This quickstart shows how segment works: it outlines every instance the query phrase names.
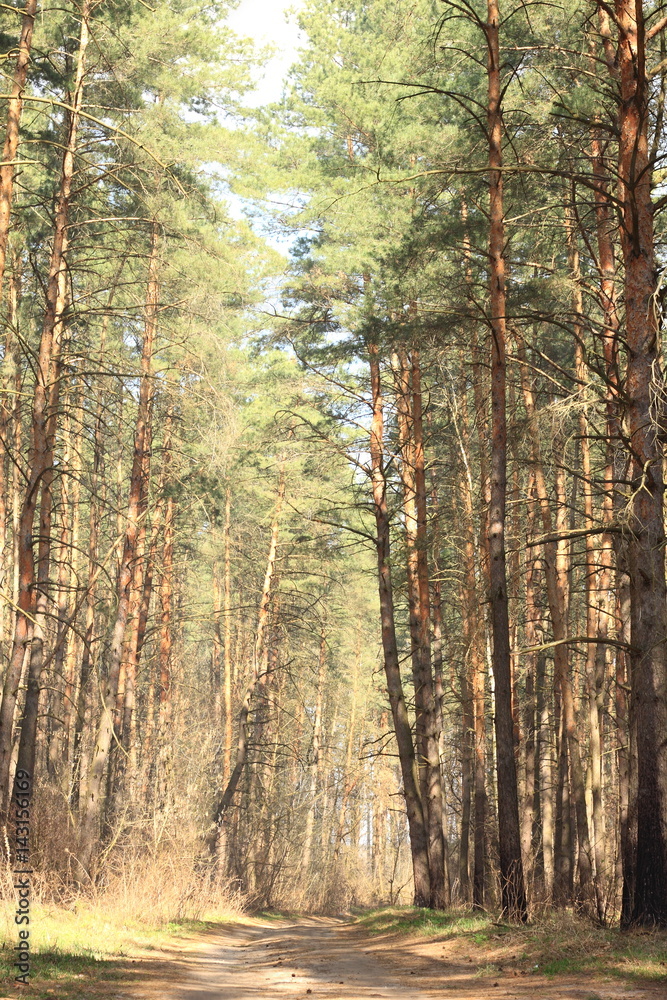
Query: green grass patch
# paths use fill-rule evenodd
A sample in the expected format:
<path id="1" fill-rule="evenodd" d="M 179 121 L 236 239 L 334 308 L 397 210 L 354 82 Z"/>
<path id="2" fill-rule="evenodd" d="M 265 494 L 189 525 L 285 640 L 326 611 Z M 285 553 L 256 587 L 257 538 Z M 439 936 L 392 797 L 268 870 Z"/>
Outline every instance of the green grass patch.
<path id="1" fill-rule="evenodd" d="M 51 998 L 57 996 L 59 1000 L 91 1000 L 99 995 L 99 989 L 122 978 L 124 974 L 123 963 L 119 960 L 95 958 L 93 954 L 72 954 L 58 949 L 44 950 L 35 947 L 30 963 L 30 977 L 28 986 L 15 982 L 16 970 L 13 965 L 15 957 L 11 944 L 4 943 L 0 949 L 0 987 L 5 995 L 12 997 Z"/>
<path id="2" fill-rule="evenodd" d="M 583 971 L 581 963 L 574 959 L 565 957 L 550 960 L 540 967 L 541 974 L 552 977 L 560 975 L 577 973 Z M 590 969 L 585 971 L 591 971 Z"/>
<path id="3" fill-rule="evenodd" d="M 251 911 L 253 916 L 259 919 L 267 921 L 279 921 L 287 919 L 297 919 L 303 915 L 294 911 L 280 910 L 280 911 L 271 909 L 269 910 L 255 910 Z"/>
<path id="4" fill-rule="evenodd" d="M 127 915 L 113 909 L 107 910 L 89 903 L 79 904 L 72 910 L 34 904 L 31 911 L 30 938 L 30 986 L 15 984 L 15 948 L 18 930 L 13 921 L 14 904 L 4 902 L 0 907 L 0 985 L 9 996 L 48 997 L 60 1000 L 87 1000 L 99 995 L 98 990 L 126 975 L 133 962 L 179 939 L 204 932 L 225 921 L 224 916 L 214 920 L 174 920 L 148 925 L 141 914 Z"/>
<path id="5" fill-rule="evenodd" d="M 356 923 L 371 934 L 423 934 L 429 936 L 444 936 L 448 938 L 466 934 L 484 938 L 485 932 L 491 925 L 491 918 L 486 914 L 474 915 L 461 911 L 442 911 L 406 906 L 398 907 L 384 908 L 368 912 L 357 918 Z"/>

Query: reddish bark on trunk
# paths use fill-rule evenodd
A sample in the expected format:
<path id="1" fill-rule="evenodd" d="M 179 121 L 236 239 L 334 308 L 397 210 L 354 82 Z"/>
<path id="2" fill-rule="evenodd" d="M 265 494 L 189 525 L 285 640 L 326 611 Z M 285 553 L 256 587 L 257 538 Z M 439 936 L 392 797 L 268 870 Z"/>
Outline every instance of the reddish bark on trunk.
<path id="1" fill-rule="evenodd" d="M 37 4 L 37 0 L 26 0 L 22 20 L 11 93 L 8 103 L 7 125 L 0 169 L 0 303 L 2 299 L 4 275 L 9 241 L 10 223 L 16 162 L 19 143 L 19 135 L 23 104 L 23 94 L 26 84 Z"/>
<path id="2" fill-rule="evenodd" d="M 159 286 L 158 282 L 160 229 L 155 221 L 152 228 L 141 365 L 141 376 L 125 529 L 118 581 L 118 603 L 111 638 L 108 670 L 103 689 L 101 714 L 84 792 L 81 797 L 81 822 L 79 834 L 79 876 L 84 881 L 92 876 L 91 868 L 103 805 L 103 779 L 110 752 L 113 732 L 113 719 L 119 683 L 124 639 L 129 612 L 140 522 L 143 477 L 150 436 L 149 421 L 153 391 L 151 364 L 157 328 Z"/>
<path id="3" fill-rule="evenodd" d="M 632 519 L 628 549 L 631 607 L 631 705 L 636 741 L 631 747 L 637 758 L 636 841 L 635 862 L 624 875 L 635 884 L 627 889 L 634 902 L 629 920 L 624 914 L 625 923 L 667 925 L 667 743 L 664 737 L 667 727 L 667 593 L 665 577 L 665 538 L 663 508 L 663 447 L 658 434 L 664 415 L 664 380 L 660 367 L 657 308 L 655 300 L 657 275 L 654 242 L 653 205 L 651 195 L 652 169 L 648 144 L 649 99 L 650 89 L 646 71 L 644 8 L 637 0 L 615 0 L 615 20 L 618 36 L 615 66 L 609 68 L 619 90 L 618 196 L 621 204 L 621 243 L 625 268 L 624 289 L 626 323 L 627 364 L 624 388 L 625 418 L 631 453 Z M 657 420 L 654 412 L 657 405 L 661 411 Z"/>

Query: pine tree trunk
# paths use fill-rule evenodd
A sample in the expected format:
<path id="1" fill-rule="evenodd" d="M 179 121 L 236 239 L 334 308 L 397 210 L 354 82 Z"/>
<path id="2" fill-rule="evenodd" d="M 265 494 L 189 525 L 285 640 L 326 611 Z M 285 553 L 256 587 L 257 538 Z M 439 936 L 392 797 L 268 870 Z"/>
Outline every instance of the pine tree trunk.
<path id="1" fill-rule="evenodd" d="M 32 622 L 24 617 L 21 608 L 21 599 L 24 603 L 24 611 L 29 605 L 29 591 L 21 587 L 21 571 L 29 567 L 20 563 L 20 520 L 22 501 L 22 485 L 19 464 L 14 461 L 10 487 L 9 474 L 5 480 L 7 492 L 6 508 L 11 507 L 12 533 L 11 553 L 8 545 L 3 553 L 3 562 L 9 577 L 10 566 L 12 570 L 11 588 L 7 579 L 6 587 L 11 590 L 15 613 L 9 616 L 2 634 L 10 651 L 3 681 L 2 702 L 0 706 L 0 831 L 4 826 L 10 788 L 9 780 L 12 745 L 12 730 L 16 705 L 25 658 L 26 647 L 32 634 Z M 10 350 L 15 369 L 14 380 L 14 402 L 7 419 L 5 432 L 16 456 L 21 452 L 21 411 L 22 385 L 20 363 L 20 340 L 14 336 L 10 337 L 16 326 L 19 295 L 18 275 L 13 271 L 10 287 L 7 324 L 6 351 Z M 11 641 L 20 627 L 21 639 L 18 646 Z M 7 403 L 3 397 L 3 414 Z M 8 432 L 11 426 L 11 438 Z"/>
<path id="2" fill-rule="evenodd" d="M 536 709 L 535 694 L 535 662 L 532 656 L 525 669 L 525 693 L 522 717 L 524 740 L 524 775 L 522 801 L 521 828 L 522 850 L 528 883 L 534 886 L 535 859 L 533 849 L 533 833 L 535 822 L 535 713 Z"/>
<path id="3" fill-rule="evenodd" d="M 619 462 L 622 440 L 620 417 L 620 381 L 618 359 L 620 322 L 617 297 L 614 240 L 617 230 L 613 206 L 608 194 L 608 176 L 599 135 L 594 135 L 591 155 L 592 169 L 598 185 L 595 194 L 596 229 L 600 277 L 599 296 L 603 317 L 603 354 L 605 365 L 606 387 L 605 395 L 606 411 L 605 471 L 604 493 L 602 505 L 604 523 L 610 525 L 614 520 L 616 502 L 621 502 L 616 483 L 615 466 Z M 615 603 L 612 586 L 615 550 L 620 546 L 627 547 L 625 538 L 619 534 L 606 533 L 602 536 L 601 551 L 601 572 L 600 587 L 606 602 L 600 625 L 601 629 L 608 629 L 615 618 Z"/>
<path id="4" fill-rule="evenodd" d="M 606 624 L 607 620 L 599 603 L 600 584 L 598 570 L 598 555 L 594 535 L 588 533 L 585 538 L 586 634 L 590 640 L 586 652 L 585 668 L 589 715 L 589 768 L 592 802 L 591 828 L 592 838 L 593 881 L 597 917 L 600 923 L 605 922 L 605 902 L 602 882 L 605 852 L 604 816 L 602 798 L 601 696 L 604 682 Z M 573 329 L 575 338 L 575 372 L 583 391 L 587 388 L 588 372 L 584 357 L 582 317 L 583 311 L 579 258 L 572 214 L 569 208 L 566 217 L 566 228 L 568 240 L 568 259 L 573 283 L 572 304 L 575 320 Z M 590 531 L 595 527 L 589 431 L 586 410 L 588 400 L 584 394 L 583 405 L 579 415 L 579 427 L 585 524 Z M 599 643 L 592 641 L 599 636 Z"/>
<path id="5" fill-rule="evenodd" d="M 37 363 L 32 415 L 32 433 L 29 476 L 21 512 L 19 532 L 19 555 L 21 583 L 20 608 L 29 609 L 33 619 L 26 696 L 19 743 L 17 769 L 34 775 L 38 716 L 41 687 L 51 554 L 51 530 L 53 507 L 54 458 L 60 383 L 60 359 L 68 284 L 67 269 L 68 227 L 80 115 L 83 102 L 86 52 L 89 40 L 88 20 L 90 7 L 87 0 L 82 8 L 79 43 L 74 87 L 70 100 L 71 109 L 67 113 L 67 134 L 54 215 L 54 233 L 46 295 L 46 305 Z M 12 654 L 12 667 L 16 666 L 29 630 L 18 614 L 14 645 L 17 659 Z M 33 525 L 39 497 L 39 536 L 36 575 L 33 559 Z M 8 775 L 1 773 L 0 783 L 4 788 Z M 11 721 L 7 718 L 7 729 L 11 730 Z"/>
<path id="6" fill-rule="evenodd" d="M 357 656 L 353 681 L 352 700 L 345 755 L 341 782 L 342 790 L 341 800 L 338 811 L 338 816 L 334 838 L 334 850 L 333 854 L 334 872 L 336 863 L 339 858 L 345 835 L 345 823 L 348 804 L 352 793 L 357 783 L 357 777 L 352 774 L 352 763 L 354 743 L 356 733 L 357 701 L 360 661 L 361 657 Z"/>
<path id="7" fill-rule="evenodd" d="M 553 526 L 548 493 L 541 459 L 539 430 L 534 399 L 526 374 L 526 366 L 522 362 L 521 369 L 524 400 L 530 431 L 533 468 L 544 533 L 548 540 L 544 544 L 547 593 L 554 640 L 557 644 L 554 649 L 555 679 L 560 691 L 564 730 L 564 742 L 563 753 L 570 763 L 569 770 L 577 822 L 579 891 L 580 903 L 586 907 L 590 904 L 593 887 L 592 853 L 587 820 L 584 772 L 582 765 L 574 694 L 567 643 L 568 569 L 565 555 L 552 538 Z M 517 352 L 521 361 L 525 361 L 525 347 L 517 334 Z M 563 763 L 560 774 L 567 783 L 568 770 Z M 562 502 L 559 509 L 561 513 L 567 508 Z M 557 528 L 562 529 L 563 524 L 557 524 Z"/>
<path id="8" fill-rule="evenodd" d="M 4 277 L 9 240 L 14 181 L 17 163 L 16 159 L 19 145 L 20 127 L 23 105 L 23 95 L 26 84 L 37 4 L 37 0 L 26 0 L 23 13 L 11 91 L 8 103 L 7 123 L 0 170 L 0 302 L 2 301 Z"/>
<path id="9" fill-rule="evenodd" d="M 66 474 L 60 479 L 60 522 L 56 603 L 58 636 L 54 655 L 48 721 L 47 770 L 51 778 L 56 778 L 59 765 L 62 760 L 62 744 L 64 693 L 65 682 L 64 667 L 70 637 L 68 623 L 70 571 L 73 563 L 73 531 L 74 513 L 71 501 L 71 478 Z M 73 467 L 73 449 L 70 408 L 71 402 L 69 391 L 63 401 L 64 414 L 63 425 L 62 466 L 74 473 L 74 480 L 79 479 Z"/>
<path id="10" fill-rule="evenodd" d="M 433 624 L 432 648 L 434 675 L 434 692 L 438 722 L 439 740 L 439 754 L 443 800 L 442 823 L 444 854 L 445 897 L 447 906 L 451 905 L 451 871 L 445 775 L 446 771 L 445 754 L 444 709 L 445 698 L 443 668 L 443 627 L 442 604 L 442 585 L 439 576 L 440 572 L 439 559 L 441 549 L 439 504 L 437 482 L 433 468 L 431 471 L 431 501 L 434 525 L 431 542 L 432 562 L 432 599 L 431 603 Z"/>
<path id="11" fill-rule="evenodd" d="M 93 645 L 95 631 L 97 590 L 95 582 L 95 574 L 99 557 L 99 519 L 101 503 L 100 491 L 104 480 L 104 421 L 105 395 L 100 388 L 95 410 L 90 504 L 88 527 L 88 582 L 86 602 L 85 632 L 83 638 L 83 647 L 76 696 L 76 706 L 74 728 L 71 740 L 72 747 L 71 762 L 71 786 L 70 801 L 72 808 L 78 812 L 84 764 L 82 750 L 84 731 L 92 711 L 92 700 L 89 683 L 95 660 Z M 101 366 L 104 360 L 106 345 L 106 335 L 109 321 L 107 312 L 103 321 L 100 339 L 99 360 Z"/>
<path id="12" fill-rule="evenodd" d="M 212 571 L 213 599 L 213 636 L 211 660 L 211 681 L 214 724 L 218 727 L 222 727 L 222 682 L 221 663 L 223 644 L 222 640 L 221 617 L 223 612 L 222 601 L 222 589 L 219 564 L 216 558 L 213 563 Z M 229 777 L 226 775 L 225 780 Z"/>
<path id="13" fill-rule="evenodd" d="M 536 877 L 544 876 L 544 856 L 542 852 L 540 868 L 534 849 L 534 832 L 541 824 L 541 814 L 539 798 L 540 778 L 539 767 L 539 733 L 539 684 L 538 675 L 540 668 L 537 662 L 542 652 L 538 650 L 527 657 L 525 671 L 525 700 L 523 708 L 523 724 L 525 735 L 524 765 L 525 769 L 524 791 L 521 823 L 522 855 L 526 864 L 528 881 L 535 887 Z M 538 569 L 537 562 L 529 553 L 525 570 L 525 603 L 526 609 L 525 638 L 528 649 L 539 645 L 539 627 L 540 617 L 537 598 L 538 588 Z M 535 514 L 533 498 L 534 475 L 530 475 L 528 487 L 529 504 L 527 530 L 529 537 L 534 535 Z"/>
<path id="14" fill-rule="evenodd" d="M 21 363 L 21 346 L 19 337 L 15 335 L 19 332 L 18 310 L 21 297 L 21 276 L 19 268 L 15 266 L 12 270 L 9 287 L 7 322 L 12 328 L 11 361 L 13 369 L 13 402 L 9 416 L 7 430 L 7 446 L 15 456 L 21 454 L 23 433 L 22 418 L 23 373 Z M 19 571 L 19 539 L 20 515 L 23 483 L 19 463 L 13 461 L 11 480 L 7 476 L 7 487 L 9 491 L 7 503 L 8 513 L 11 518 L 12 540 L 5 557 L 7 566 L 11 565 L 11 580 L 8 573 L 6 585 L 12 596 L 13 612 L 8 618 L 3 633 L 7 650 L 10 651 L 20 590 Z"/>
<path id="15" fill-rule="evenodd" d="M 495 696 L 496 760 L 498 785 L 498 812 L 502 905 L 503 915 L 509 920 L 523 922 L 528 919 L 521 850 L 512 706 L 508 599 L 505 544 L 505 522 L 507 459 L 506 394 L 506 319 L 504 221 L 502 163 L 502 91 L 500 79 L 499 19 L 498 0 L 488 0 L 488 18 L 485 28 L 488 50 L 488 95 L 487 118 L 489 144 L 490 222 L 489 254 L 490 270 L 490 304 L 492 335 L 492 423 L 491 498 L 488 523 Z"/>
<path id="16" fill-rule="evenodd" d="M 81 542 L 80 538 L 81 518 L 81 498 L 82 476 L 81 460 L 84 422 L 84 386 L 80 382 L 77 388 L 76 420 L 77 428 L 74 437 L 74 479 L 72 487 L 71 557 L 69 561 L 69 594 L 75 596 L 83 578 L 83 567 L 81 563 Z M 70 732 L 74 709 L 74 701 L 77 665 L 82 654 L 82 645 L 78 630 L 72 626 L 77 616 L 76 612 L 70 617 L 71 606 L 68 601 L 66 627 L 68 634 L 63 646 L 64 656 L 64 682 L 62 720 L 62 737 L 61 750 L 63 761 L 63 789 L 69 786 L 69 771 Z"/>
<path id="17" fill-rule="evenodd" d="M 625 420 L 630 441 L 633 520 L 628 548 L 631 604 L 631 710 L 635 719 L 637 770 L 636 828 L 637 832 L 636 863 L 626 877 L 634 882 L 631 924 L 667 926 L 667 671 L 667 591 L 665 577 L 665 537 L 663 503 L 663 450 L 654 416 L 655 400 L 664 400 L 664 380 L 660 367 L 657 310 L 655 300 L 657 275 L 651 190 L 653 164 L 649 160 L 648 135 L 650 85 L 646 73 L 644 6 L 631 0 L 617 0 L 615 9 L 618 38 L 619 133 L 618 172 L 622 221 L 621 240 L 625 269 L 624 285 L 626 325 L 627 364 L 624 388 Z"/>
<path id="18" fill-rule="evenodd" d="M 548 696 L 548 688 L 546 680 L 546 657 L 542 654 L 538 654 L 536 666 L 536 703 L 538 731 L 537 743 L 540 801 L 540 812 L 542 836 L 542 853 L 544 873 L 544 901 L 550 904 L 554 891 L 554 825 L 553 802 L 553 760 L 551 746 L 553 729 L 550 718 Z"/>
<path id="19" fill-rule="evenodd" d="M 445 907 L 444 874 L 444 849 L 442 829 L 442 792 L 437 717 L 433 687 L 430 640 L 430 593 L 427 561 L 427 525 L 420 369 L 418 352 L 412 351 L 412 363 L 402 348 L 393 361 L 397 378 L 397 404 L 401 453 L 401 468 L 406 544 L 411 643 L 416 719 L 416 746 L 419 764 L 421 798 L 427 827 L 431 894 L 429 905 L 437 910 Z"/>
<path id="20" fill-rule="evenodd" d="M 154 524 L 150 541 L 147 546 L 148 496 L 150 475 L 152 438 L 152 402 L 149 407 L 147 440 L 144 451 L 144 460 L 139 507 L 139 526 L 133 568 L 133 576 L 122 668 L 124 679 L 122 694 L 117 700 L 117 720 L 118 740 L 114 743 L 118 756 L 114 762 L 112 749 L 113 777 L 108 810 L 110 814 L 116 813 L 120 799 L 126 798 L 133 802 L 133 785 L 137 777 L 136 707 L 137 695 L 137 681 L 152 592 L 153 572 L 159 525 L 162 515 L 162 504 L 158 502 L 154 516 Z"/>
<path id="21" fill-rule="evenodd" d="M 151 365 L 157 328 L 159 285 L 158 280 L 160 230 L 156 221 L 152 223 L 141 367 L 141 376 L 134 442 L 134 449 L 122 553 L 118 579 L 118 601 L 110 644 L 108 670 L 102 693 L 102 709 L 84 791 L 81 797 L 81 820 L 79 834 L 79 880 L 84 882 L 94 876 L 91 866 L 94 856 L 103 806 L 104 773 L 109 759 L 113 733 L 113 720 L 119 685 L 124 639 L 129 613 L 142 506 L 142 495 L 146 453 L 151 438 L 149 422 L 153 392 Z"/>
<path id="22" fill-rule="evenodd" d="M 221 852 L 224 820 L 227 811 L 232 801 L 247 761 L 249 718 L 254 692 L 261 679 L 267 675 L 269 659 L 269 647 L 265 637 L 267 631 L 274 573 L 276 561 L 281 510 L 285 494 L 284 469 L 281 467 L 277 501 L 272 521 L 267 565 L 259 608 L 254 648 L 252 672 L 244 694 L 238 719 L 238 737 L 235 763 L 227 783 L 213 808 L 213 819 L 206 836 L 206 843 L 217 865 L 221 860 Z"/>
<path id="23" fill-rule="evenodd" d="M 620 378 L 618 360 L 620 324 L 616 278 L 616 264 L 614 242 L 618 232 L 613 205 L 609 196 L 609 172 L 606 165 L 600 134 L 595 130 L 591 146 L 591 166 L 597 185 L 595 196 L 596 230 L 600 277 L 599 298 L 603 316 L 603 351 L 606 381 L 606 427 L 604 493 L 602 505 L 603 522 L 612 525 L 618 510 L 625 505 L 625 500 L 618 488 L 618 482 L 627 479 L 627 456 L 622 445 Z M 627 535 L 606 533 L 602 537 L 600 555 L 600 585 L 601 597 L 600 634 L 605 636 L 615 627 L 619 639 L 630 643 L 630 622 L 627 567 Z M 616 676 L 611 678 L 616 687 L 616 708 L 617 760 L 621 873 L 634 867 L 627 850 L 628 790 L 628 744 L 626 684 L 626 651 L 618 647 L 616 654 Z M 626 925 L 632 912 L 625 897 L 623 904 L 622 922 Z M 621 616 L 616 613 L 617 595 L 625 610 Z"/>
<path id="24" fill-rule="evenodd" d="M 617 657 L 615 696 L 618 773 L 620 852 L 622 864 L 621 926 L 630 926 L 634 907 L 637 825 L 636 795 L 637 787 L 637 771 L 635 714 L 631 711 L 631 702 L 628 696 L 629 678 L 629 654 L 620 650 Z M 617 599 L 618 603 L 619 637 L 630 644 L 629 585 L 626 578 L 618 589 Z M 625 565 L 619 561 L 617 580 Z"/>
<path id="25" fill-rule="evenodd" d="M 485 665 L 483 651 L 480 644 L 484 637 L 484 622 L 480 614 L 481 603 L 477 581 L 476 554 L 480 547 L 475 528 L 472 479 L 469 460 L 470 448 L 466 387 L 463 379 L 459 394 L 461 420 L 458 436 L 463 465 L 461 487 L 465 519 L 464 562 L 462 602 L 464 615 L 464 632 L 466 647 L 466 660 L 469 664 L 468 675 L 465 684 L 466 694 L 470 701 L 470 708 L 464 703 L 464 726 L 469 732 L 468 740 L 472 740 L 474 821 L 473 876 L 473 906 L 478 909 L 484 909 L 486 854 L 486 819 L 487 805 L 486 782 L 486 740 Z M 465 794 L 463 790 L 467 776 L 462 776 L 462 813 L 465 806 Z"/>
<path id="26" fill-rule="evenodd" d="M 562 695 L 559 687 L 556 694 L 555 730 L 557 734 L 556 748 L 557 770 L 556 802 L 554 832 L 554 890 L 553 895 L 554 905 L 565 907 L 571 902 L 574 892 L 574 867 L 569 772 L 568 771 L 568 746 L 562 710 Z"/>
<path id="27" fill-rule="evenodd" d="M 445 874 L 445 850 L 443 832 L 443 792 L 439 750 L 441 716 L 437 710 L 434 688 L 431 650 L 430 605 L 430 590 L 428 556 L 426 477 L 420 356 L 417 349 L 413 348 L 411 354 L 412 426 L 416 512 L 416 531 L 418 594 L 418 630 L 421 683 L 425 693 L 426 725 L 427 781 L 428 848 L 431 894 L 430 906 L 435 909 L 443 909 L 446 905 Z"/>
<path id="28" fill-rule="evenodd" d="M 226 489 L 225 516 L 224 562 L 224 638 L 223 657 L 224 679 L 224 751 L 223 772 L 224 780 L 227 781 L 231 772 L 231 759 L 233 736 L 232 701 L 232 674 L 231 641 L 232 635 L 231 606 L 231 489 L 228 485 Z"/>
<path id="29" fill-rule="evenodd" d="M 459 832 L 459 891 L 461 902 L 470 903 L 471 898 L 470 860 L 471 815 L 474 774 L 474 755 L 473 751 L 474 733 L 474 722 L 470 662 L 465 659 L 461 666 L 459 678 L 461 709 L 461 816 Z"/>
<path id="30" fill-rule="evenodd" d="M 431 895 L 428 856 L 428 837 L 420 793 L 419 777 L 410 724 L 404 697 L 396 637 L 390 555 L 390 522 L 387 508 L 384 460 L 384 420 L 378 346 L 369 342 L 368 349 L 371 375 L 372 417 L 370 441 L 371 467 L 371 482 L 377 535 L 376 540 L 382 639 L 385 673 L 399 756 L 408 821 L 414 882 L 414 902 L 416 906 L 428 907 Z"/>
<path id="31" fill-rule="evenodd" d="M 122 731 L 121 738 L 127 755 L 124 767 L 125 793 L 132 800 L 136 800 L 136 788 L 139 775 L 139 750 L 137 708 L 137 682 L 143 649 L 146 637 L 153 589 L 153 584 L 160 524 L 163 514 L 163 504 L 158 502 L 155 512 L 152 536 L 146 557 L 137 618 L 136 637 L 133 632 L 130 654 L 132 667 L 133 686 L 130 692 L 127 688 L 123 709 Z M 145 760 L 151 751 L 150 742 L 142 740 L 142 754 Z"/>
<path id="32" fill-rule="evenodd" d="M 10 290 L 5 328 L 3 370 L 0 382 L 0 601 L 0 643 L 10 645 L 12 630 L 10 624 L 12 620 L 11 602 L 7 598 L 7 591 L 11 591 L 13 545 L 9 544 L 8 536 L 10 523 L 9 516 L 12 509 L 12 487 L 16 463 L 9 460 L 12 455 L 11 445 L 12 417 L 14 407 L 13 394 L 15 374 L 12 370 L 17 362 L 17 332 L 20 274 L 15 267 L 10 276 Z"/>
<path id="33" fill-rule="evenodd" d="M 174 550 L 175 512 L 173 496 L 168 495 L 164 515 L 160 589 L 159 593 L 160 607 L 160 622 L 158 642 L 158 660 L 159 680 L 157 805 L 160 810 L 166 808 L 169 794 L 171 765 L 169 730 L 172 712 L 173 632 Z M 171 416 L 169 416 L 163 448 L 163 480 L 166 487 L 170 486 L 171 450 Z"/>
<path id="34" fill-rule="evenodd" d="M 320 638 L 319 657 L 315 711 L 313 726 L 312 755 L 310 767 L 310 781 L 308 807 L 306 818 L 301 868 L 306 876 L 310 869 L 316 807 L 318 791 L 321 780 L 322 758 L 321 740 L 322 736 L 322 718 L 324 687 L 326 672 L 326 634 L 323 626 Z"/>

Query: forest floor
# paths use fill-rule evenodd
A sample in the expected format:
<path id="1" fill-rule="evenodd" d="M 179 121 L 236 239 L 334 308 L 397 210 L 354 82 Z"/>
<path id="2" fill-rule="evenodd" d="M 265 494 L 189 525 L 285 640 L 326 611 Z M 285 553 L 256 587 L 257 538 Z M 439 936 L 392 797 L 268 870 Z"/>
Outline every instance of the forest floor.
<path id="1" fill-rule="evenodd" d="M 34 958 L 34 976 L 29 987 L 11 985 L 11 970 L 5 964 L 0 1000 L 19 997 L 49 1000 L 297 1000 L 485 1000 L 490 997 L 517 1000 L 664 1000 L 667 996 L 667 934 L 629 935 L 601 931 L 567 917 L 520 929 L 495 924 L 490 918 L 428 913 L 405 908 L 376 911 L 358 918 L 261 916 L 234 918 L 220 924 L 187 927 L 144 939 L 135 946 L 125 945 L 111 957 L 69 956 L 62 950 Z"/>

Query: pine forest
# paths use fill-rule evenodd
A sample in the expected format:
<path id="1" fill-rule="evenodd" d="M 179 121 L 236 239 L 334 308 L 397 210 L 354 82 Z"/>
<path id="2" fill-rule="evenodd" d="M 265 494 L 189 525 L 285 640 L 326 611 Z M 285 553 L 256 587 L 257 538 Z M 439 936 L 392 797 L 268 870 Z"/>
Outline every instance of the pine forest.
<path id="1" fill-rule="evenodd" d="M 246 0 L 240 6 L 259 27 L 274 6 L 295 39 L 284 74 L 273 72 L 281 41 L 243 32 L 235 0 L 66 0 L 58 5 L 9 0 L 0 8 L 0 632 L 0 971 L 8 996 L 187 998 L 177 973 L 131 947 L 220 947 L 230 968 L 195 995 L 214 1000 L 461 996 L 523 997 L 619 997 L 619 976 L 637 998 L 663 997 L 667 982 L 667 385 L 661 333 L 667 317 L 667 4 L 656 0 L 302 0 L 293 6 Z M 598 992 L 557 992 L 560 973 L 591 983 Z M 338 965 L 328 978 L 311 955 Z M 273 95 L 255 98 L 263 73 Z"/>

